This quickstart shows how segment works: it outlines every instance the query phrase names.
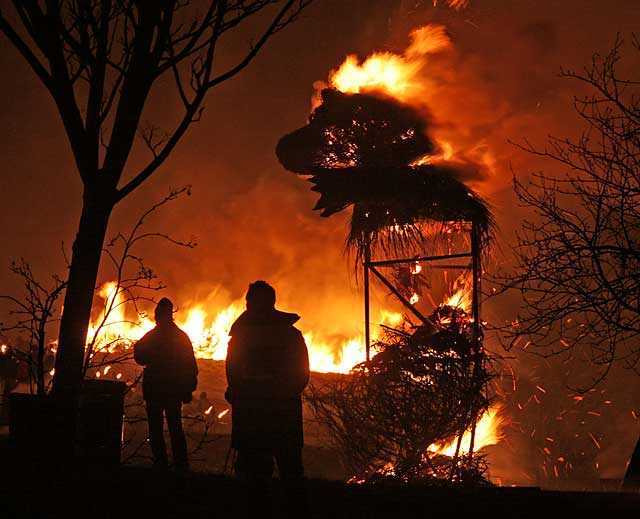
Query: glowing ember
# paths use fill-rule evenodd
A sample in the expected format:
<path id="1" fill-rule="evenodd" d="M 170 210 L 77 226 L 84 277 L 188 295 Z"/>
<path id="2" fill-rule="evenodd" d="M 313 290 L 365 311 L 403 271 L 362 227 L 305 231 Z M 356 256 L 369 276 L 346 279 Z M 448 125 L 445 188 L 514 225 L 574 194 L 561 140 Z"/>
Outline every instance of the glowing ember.
<path id="1" fill-rule="evenodd" d="M 489 408 L 483 415 L 476 425 L 474 441 L 474 453 L 487 446 L 496 444 L 504 438 L 503 427 L 507 419 L 501 414 L 503 406 L 497 405 Z M 455 455 L 457 444 L 457 437 L 446 443 L 440 444 L 433 444 L 428 447 L 428 451 L 435 453 L 452 457 Z M 464 433 L 461 443 L 459 454 L 468 454 L 470 446 L 471 435 L 471 431 L 469 430 Z"/>
<path id="2" fill-rule="evenodd" d="M 219 419 L 223 418 L 229 411 L 229 409 L 226 409 L 218 414 L 217 417 Z"/>
<path id="3" fill-rule="evenodd" d="M 8 346 L 6 344 L 2 344 L 1 346 L 0 344 L 0 353 L 2 354 L 6 354 L 7 350 L 8 350 Z"/>
<path id="4" fill-rule="evenodd" d="M 469 4 L 469 0 L 447 0 L 446 2 L 449 7 L 456 10 L 460 10 L 468 6 Z M 435 8 L 438 4 L 438 0 L 433 0 L 433 4 Z"/>

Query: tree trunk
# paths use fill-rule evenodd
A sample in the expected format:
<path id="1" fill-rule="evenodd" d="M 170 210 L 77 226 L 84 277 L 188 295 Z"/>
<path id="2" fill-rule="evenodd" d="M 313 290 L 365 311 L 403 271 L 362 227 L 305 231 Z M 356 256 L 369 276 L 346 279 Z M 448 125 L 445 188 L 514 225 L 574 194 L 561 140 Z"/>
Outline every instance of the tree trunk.
<path id="1" fill-rule="evenodd" d="M 82 381 L 84 352 L 94 293 L 102 249 L 109 219 L 113 205 L 105 195 L 92 193 L 86 188 L 83 200 L 83 207 L 78 230 L 73 246 L 71 262 L 60 327 L 59 338 L 52 389 L 52 395 L 67 402 L 73 406 L 77 400 Z"/>

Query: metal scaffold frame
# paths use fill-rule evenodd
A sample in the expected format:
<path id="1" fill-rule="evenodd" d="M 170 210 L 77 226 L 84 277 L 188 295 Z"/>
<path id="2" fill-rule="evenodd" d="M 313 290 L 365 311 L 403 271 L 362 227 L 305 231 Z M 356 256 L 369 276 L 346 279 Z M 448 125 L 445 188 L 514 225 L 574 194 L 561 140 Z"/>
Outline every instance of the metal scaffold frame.
<path id="1" fill-rule="evenodd" d="M 430 263 L 467 258 L 471 258 L 471 265 L 439 264 L 435 268 L 468 270 L 472 271 L 472 347 L 474 367 L 473 377 L 481 367 L 484 360 L 484 350 L 482 346 L 482 335 L 480 327 L 480 298 L 482 270 L 481 265 L 481 257 L 482 253 L 479 227 L 475 222 L 471 222 L 470 235 L 470 251 L 461 253 L 426 256 L 418 256 L 410 258 L 398 258 L 376 261 L 372 260 L 370 242 L 366 245 L 362 264 L 364 272 L 363 280 L 364 290 L 365 334 L 366 360 L 370 360 L 371 349 L 370 294 L 370 273 L 389 289 L 402 304 L 408 310 L 422 322 L 426 324 L 428 320 L 380 271 L 378 267 L 406 264 L 414 264 L 418 262 Z M 477 416 L 473 416 L 470 425 L 471 434 L 469 452 L 469 458 L 473 456 Z M 463 434 L 468 428 L 459 432 L 454 462 L 458 457 Z"/>

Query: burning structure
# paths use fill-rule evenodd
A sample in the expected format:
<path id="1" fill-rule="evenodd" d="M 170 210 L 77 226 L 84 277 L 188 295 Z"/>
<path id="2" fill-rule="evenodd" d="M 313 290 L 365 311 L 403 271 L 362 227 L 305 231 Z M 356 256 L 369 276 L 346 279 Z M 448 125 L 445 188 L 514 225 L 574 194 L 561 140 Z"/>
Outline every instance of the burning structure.
<path id="1" fill-rule="evenodd" d="M 277 156 L 286 169 L 307 176 L 320 197 L 315 207 L 326 217 L 353 205 L 348 244 L 364 269 L 366 361 L 354 367 L 351 376 L 312 390 L 308 400 L 320 420 L 327 424 L 347 466 L 359 477 L 389 475 L 407 479 L 436 477 L 460 481 L 481 478 L 485 468 L 473 458 L 475 425 L 479 413 L 490 405 L 485 390 L 489 375 L 486 369 L 479 315 L 480 256 L 489 239 L 493 219 L 485 202 L 461 181 L 472 165 L 450 162 L 436 156 L 441 151 L 428 135 L 427 120 L 418 110 L 380 92 L 346 93 L 330 87 L 320 93 L 321 104 L 313 111 L 307 125 L 283 137 L 277 145 Z M 470 314 L 452 305 L 438 305 L 428 317 L 415 307 L 421 297 L 414 291 L 408 299 L 406 291 L 416 285 L 411 276 L 402 276 L 402 265 L 413 264 L 410 274 L 419 276 L 422 262 L 433 262 L 469 258 L 471 264 L 445 265 L 447 269 L 471 270 L 472 280 L 472 306 Z M 375 275 L 404 305 L 418 324 L 406 317 L 402 329 L 387 328 L 386 336 L 372 344 L 376 353 L 371 359 L 369 316 L 369 274 Z M 451 254 L 452 242 L 444 238 L 453 231 L 459 234 L 469 230 L 471 251 Z M 458 435 L 458 442 L 452 457 L 444 456 L 433 444 Z M 462 436 L 470 428 L 471 440 L 466 456 L 459 457 Z M 395 284 L 379 271 L 383 267 L 395 267 Z M 446 242 L 447 253 L 435 253 Z"/>
<path id="2" fill-rule="evenodd" d="M 287 169 L 309 176 L 320 196 L 317 207 L 327 217 L 353 205 L 352 223 L 348 243 L 363 266 L 366 297 L 365 337 L 342 345 L 338 362 L 329 349 L 308 332 L 304 335 L 310 350 L 311 367 L 315 371 L 352 372 L 350 378 L 337 379 L 337 385 L 349 379 L 347 396 L 360 395 L 363 400 L 344 402 L 343 409 L 369 409 L 377 405 L 376 420 L 386 425 L 398 418 L 376 389 L 385 392 L 392 384 L 396 395 L 406 395 L 405 402 L 421 402 L 414 410 L 405 404 L 404 427 L 394 429 L 392 435 L 383 440 L 370 423 L 354 416 L 348 429 L 358 428 L 385 446 L 379 450 L 375 442 L 368 456 L 349 460 L 356 474 L 373 466 L 393 462 L 385 471 L 407 477 L 421 477 L 433 473 L 459 476 L 464 467 L 456 462 L 459 454 L 474 451 L 474 425 L 481 411 L 489 405 L 483 390 L 488 376 L 485 370 L 477 298 L 480 269 L 480 252 L 488 241 L 492 222 L 488 206 L 463 181 L 481 166 L 447 156 L 447 145 L 432 138 L 425 108 L 404 103 L 401 97 L 376 85 L 362 91 L 342 73 L 331 87 L 323 90 L 308 125 L 282 139 L 277 148 L 278 157 Z M 99 346 L 87 355 L 94 366 L 87 375 L 103 378 L 129 379 L 131 374 L 109 365 L 116 353 L 121 360 L 127 358 L 130 344 L 153 325 L 144 315 L 133 322 L 125 315 L 126 296 L 122 287 L 110 282 L 102 287 L 105 311 L 90 329 L 91 342 Z M 224 360 L 229 326 L 243 309 L 239 300 L 218 314 L 212 324 L 206 308 L 193 306 L 178 324 L 189 333 L 200 359 Z M 473 273 L 472 298 L 438 304 L 434 303 L 428 313 L 421 305 L 431 297 L 428 279 L 421 266 L 451 258 L 469 258 L 470 263 L 447 267 Z M 403 327 L 398 327 L 401 316 L 391 314 L 383 321 L 392 326 L 383 337 L 371 332 L 368 299 L 369 275 L 377 276 L 400 300 L 417 323 L 405 316 Z M 419 57 L 447 45 L 447 39 L 441 27 L 430 26 L 417 31 L 407 56 Z M 457 245 L 452 240 L 463 240 L 465 232 L 470 230 L 472 252 L 449 254 Z M 459 435 L 452 453 L 445 455 L 444 441 Z M 205 416 L 224 416 L 225 408 L 214 410 L 207 404 Z M 390 282 L 380 269 L 392 267 L 395 280 Z M 463 432 L 470 431 L 467 448 L 463 446 Z M 309 399 L 322 405 L 320 392 Z"/>

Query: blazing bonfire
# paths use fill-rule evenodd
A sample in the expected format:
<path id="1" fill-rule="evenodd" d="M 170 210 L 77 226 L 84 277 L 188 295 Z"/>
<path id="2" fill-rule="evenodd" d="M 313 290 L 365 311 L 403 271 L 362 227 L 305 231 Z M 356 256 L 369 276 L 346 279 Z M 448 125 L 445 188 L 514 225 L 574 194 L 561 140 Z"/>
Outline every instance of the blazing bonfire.
<path id="1" fill-rule="evenodd" d="M 414 99 L 421 97 L 413 77 L 428 56 L 450 45 L 442 27 L 428 26 L 414 32 L 412 44 L 402 57 L 391 54 L 375 55 L 360 66 L 354 57 L 348 57 L 319 95 L 308 125 L 284 137 L 277 146 L 277 156 L 286 169 L 307 176 L 320 196 L 316 208 L 327 217 L 353 206 L 348 243 L 357 260 L 376 257 L 416 256 L 440 239 L 449 248 L 451 237 L 472 223 L 480 246 L 488 244 L 493 219 L 486 204 L 465 182 L 485 167 L 454 151 L 455 146 L 432 135 L 428 110 Z M 410 478 L 432 476 L 465 479 L 464 454 L 498 441 L 496 408 L 489 409 L 485 391 L 487 375 L 469 292 L 451 287 L 456 294 L 439 305 L 433 298 L 426 264 L 415 261 L 409 265 L 394 265 L 395 285 L 417 311 L 426 300 L 432 305 L 415 323 L 397 311 L 382 310 L 370 318 L 383 326 L 364 337 L 357 335 L 345 340 L 303 328 L 313 372 L 332 373 L 312 388 L 307 401 L 335 439 L 352 474 Z M 125 286 L 109 281 L 99 291 L 104 310 L 95 314 L 88 334 L 87 377 L 127 381 L 129 400 L 135 400 L 139 368 L 131 363 L 131 345 L 154 325 L 145 313 L 130 312 L 131 303 Z M 201 365 L 216 372 L 210 379 L 221 377 L 218 362 L 225 360 L 230 325 L 245 307 L 242 299 L 218 304 L 202 301 L 180 308 L 175 322 L 189 334 Z M 193 416 L 226 431 L 228 407 L 222 399 L 199 398 L 194 399 Z M 369 342 L 376 354 L 368 359 Z M 488 433 L 482 433 L 482 424 L 488 423 Z M 126 426 L 125 437 L 134 429 Z M 473 460 L 479 468 L 481 457 Z"/>
<path id="2" fill-rule="evenodd" d="M 413 248 L 425 248 L 424 224 L 430 221 L 447 222 L 474 222 L 483 241 L 487 240 L 492 222 L 491 214 L 485 202 L 460 180 L 468 176 L 471 165 L 440 160 L 428 162 L 440 149 L 427 135 L 427 125 L 423 116 L 415 109 L 391 98 L 377 95 L 343 93 L 334 89 L 326 89 L 321 92 L 322 103 L 310 116 L 309 124 L 283 137 L 278 144 L 276 152 L 283 166 L 289 170 L 309 177 L 313 190 L 321 193 L 315 208 L 326 217 L 353 205 L 351 228 L 348 243 L 355 248 L 358 257 L 363 258 L 367 247 L 387 254 L 404 252 Z"/>
<path id="3" fill-rule="evenodd" d="M 493 220 L 487 205 L 463 180 L 475 166 L 468 162 L 444 160 L 441 147 L 429 135 L 427 111 L 405 103 L 379 88 L 363 91 L 347 81 L 350 91 L 342 93 L 336 80 L 333 86 L 320 91 L 320 104 L 312 111 L 307 125 L 283 137 L 277 145 L 277 156 L 286 169 L 307 177 L 320 196 L 314 209 L 327 217 L 352 206 L 351 226 L 347 242 L 366 272 L 375 265 L 394 265 L 396 286 L 384 282 L 420 322 L 412 322 L 407 315 L 400 327 L 386 327 L 385 335 L 373 343 L 374 357 L 353 367 L 349 376 L 319 387 L 313 385 L 307 399 L 319 420 L 326 424 L 345 464 L 359 481 L 383 478 L 482 481 L 486 467 L 481 456 L 472 457 L 474 439 L 463 457 L 462 433 L 471 427 L 473 437 L 477 417 L 490 406 L 485 389 L 490 376 L 486 368 L 476 301 L 472 313 L 454 304 L 436 305 L 431 315 L 425 316 L 414 307 L 420 298 L 415 288 L 429 283 L 418 278 L 421 268 L 417 260 L 406 277 L 398 257 L 410 258 L 434 252 L 452 229 L 471 228 L 473 255 L 479 256 L 489 240 Z M 437 445 L 458 435 L 459 440 L 451 456 Z M 479 279 L 479 258 L 475 258 L 473 276 Z M 375 267 L 372 271 L 384 281 Z M 412 293 L 409 300 L 402 293 Z"/>

